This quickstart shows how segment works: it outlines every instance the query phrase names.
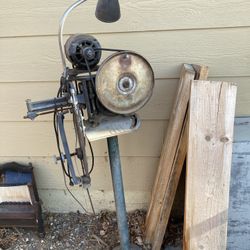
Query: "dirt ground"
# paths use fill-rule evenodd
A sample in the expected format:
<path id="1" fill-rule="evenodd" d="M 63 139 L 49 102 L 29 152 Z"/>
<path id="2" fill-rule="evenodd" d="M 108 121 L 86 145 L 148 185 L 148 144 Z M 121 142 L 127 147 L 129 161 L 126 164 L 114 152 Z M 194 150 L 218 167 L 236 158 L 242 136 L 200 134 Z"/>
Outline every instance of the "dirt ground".
<path id="1" fill-rule="evenodd" d="M 116 213 L 104 211 L 95 216 L 77 213 L 59 214 L 44 213 L 44 222 L 46 235 L 43 239 L 39 238 L 37 232 L 33 230 L 17 228 L 7 229 L 0 229 L 0 249 L 21 250 L 45 250 L 59 249 L 67 250 L 92 249 L 90 250 L 112 249 L 119 244 L 119 239 L 117 227 Z M 145 216 L 146 212 L 138 210 L 128 214 L 131 239 L 134 243 L 144 249 L 150 249 L 150 246 L 146 246 L 143 242 L 143 237 Z M 164 249 L 171 249 L 167 247 L 178 245 L 182 236 L 182 225 L 172 220 L 168 228 L 164 245 Z"/>

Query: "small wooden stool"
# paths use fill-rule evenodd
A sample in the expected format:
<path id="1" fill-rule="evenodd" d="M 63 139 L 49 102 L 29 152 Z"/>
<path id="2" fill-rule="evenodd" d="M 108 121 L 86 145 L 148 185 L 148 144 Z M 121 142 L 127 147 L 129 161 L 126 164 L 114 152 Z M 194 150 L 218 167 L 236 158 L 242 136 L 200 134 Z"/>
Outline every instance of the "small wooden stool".
<path id="1" fill-rule="evenodd" d="M 0 227 L 22 227 L 37 228 L 40 238 L 45 236 L 44 226 L 43 223 L 41 206 L 37 190 L 35 179 L 33 172 L 33 168 L 31 164 L 27 165 L 22 165 L 15 162 L 0 165 Z"/>

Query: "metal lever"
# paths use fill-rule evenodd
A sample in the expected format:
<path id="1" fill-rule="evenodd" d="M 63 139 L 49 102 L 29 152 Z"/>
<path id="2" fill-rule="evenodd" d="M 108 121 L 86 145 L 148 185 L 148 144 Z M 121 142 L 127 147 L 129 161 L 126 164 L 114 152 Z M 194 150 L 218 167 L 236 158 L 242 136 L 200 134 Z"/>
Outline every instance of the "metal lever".
<path id="1" fill-rule="evenodd" d="M 69 95 L 64 95 L 66 96 L 55 98 L 49 99 L 41 101 L 38 101 L 32 102 L 30 99 L 26 100 L 27 111 L 28 109 L 27 115 L 23 118 L 33 120 L 38 116 L 42 114 L 42 112 L 51 111 L 62 108 L 69 108 L 72 106 Z M 83 95 L 76 95 L 76 98 L 79 104 L 85 104 L 85 100 Z"/>
<path id="2" fill-rule="evenodd" d="M 66 159 L 66 154 L 61 154 L 61 156 L 52 155 L 54 156 L 52 157 L 54 161 L 55 165 L 56 164 L 60 161 L 62 160 L 64 163 L 65 161 L 67 158 Z M 70 155 L 71 157 L 76 155 L 76 153 L 71 153 Z"/>
<path id="3" fill-rule="evenodd" d="M 81 179 L 76 176 L 73 165 L 69 148 L 65 131 L 64 126 L 64 115 L 63 113 L 59 113 L 57 116 L 58 121 L 58 125 L 61 138 L 67 161 L 67 163 L 72 180 L 74 185 L 78 185 L 81 184 Z"/>

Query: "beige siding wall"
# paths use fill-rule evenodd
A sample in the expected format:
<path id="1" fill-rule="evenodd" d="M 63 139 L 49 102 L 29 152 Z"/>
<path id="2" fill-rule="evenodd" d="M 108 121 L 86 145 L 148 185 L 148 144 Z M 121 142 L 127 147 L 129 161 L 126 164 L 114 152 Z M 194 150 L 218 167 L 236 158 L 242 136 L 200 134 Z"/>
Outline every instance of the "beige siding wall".
<path id="1" fill-rule="evenodd" d="M 70 16 L 66 25 L 66 34 L 79 33 L 93 33 L 104 47 L 110 47 L 135 50 L 145 56 L 153 66 L 156 76 L 156 87 L 151 101 L 140 113 L 143 120 L 142 127 L 139 131 L 132 135 L 120 136 L 120 142 L 128 209 L 146 207 L 157 166 L 165 131 L 177 85 L 180 67 L 183 62 L 205 64 L 209 66 L 211 79 L 224 80 L 237 82 L 239 86 L 237 106 L 237 116 L 250 115 L 250 2 L 246 0 L 205 0 L 153 0 L 143 0 L 139 1 L 129 0 L 121 0 L 122 13 L 123 17 L 120 22 L 113 24 L 103 24 L 94 19 L 95 1 L 89 1 Z M 0 162 L 16 160 L 22 162 L 33 162 L 40 192 L 45 208 L 54 211 L 66 211 L 79 209 L 65 190 L 60 166 L 53 163 L 52 156 L 57 153 L 50 115 L 42 117 L 33 122 L 26 121 L 22 118 L 26 111 L 24 100 L 28 98 L 36 100 L 55 96 L 61 71 L 57 37 L 58 24 L 61 14 L 72 1 L 68 0 L 42 1 L 20 0 L 10 0 L 1 2 L 0 15 L 0 148 Z M 96 159 L 96 166 L 93 176 L 92 192 L 96 209 L 114 208 L 111 180 L 107 155 L 107 149 L 105 141 L 101 141 L 94 144 Z M 73 188 L 73 192 L 83 203 L 87 202 L 86 194 L 78 188 Z M 66 127 L 70 134 L 70 143 L 74 143 L 72 126 L 69 120 Z"/>

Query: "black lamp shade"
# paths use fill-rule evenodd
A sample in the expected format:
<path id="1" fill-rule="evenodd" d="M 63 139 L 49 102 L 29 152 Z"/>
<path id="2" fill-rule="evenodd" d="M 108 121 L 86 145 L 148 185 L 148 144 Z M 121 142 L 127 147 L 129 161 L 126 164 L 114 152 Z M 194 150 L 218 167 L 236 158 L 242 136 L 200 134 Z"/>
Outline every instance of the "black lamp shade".
<path id="1" fill-rule="evenodd" d="M 121 16 L 120 9 L 119 1 L 117 0 L 98 0 L 96 11 L 95 16 L 96 14 L 97 19 L 103 22 L 110 23 L 115 22 L 119 20 Z"/>

